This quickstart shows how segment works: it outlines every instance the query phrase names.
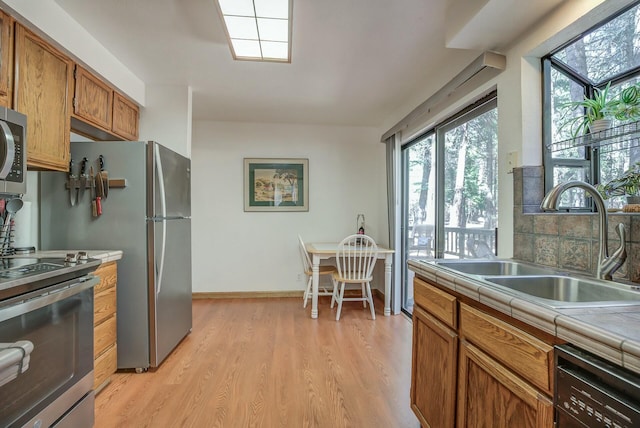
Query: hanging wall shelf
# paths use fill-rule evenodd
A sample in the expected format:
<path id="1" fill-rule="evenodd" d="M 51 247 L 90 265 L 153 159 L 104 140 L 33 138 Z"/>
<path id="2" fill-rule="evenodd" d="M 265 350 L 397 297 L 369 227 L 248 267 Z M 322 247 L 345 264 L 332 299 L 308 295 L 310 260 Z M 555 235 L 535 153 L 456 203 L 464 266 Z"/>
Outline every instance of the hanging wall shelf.
<path id="1" fill-rule="evenodd" d="M 598 132 L 583 135 L 578 137 L 551 143 L 547 147 L 550 152 L 557 152 L 580 147 L 589 147 L 599 149 L 601 153 L 605 153 L 628 149 L 636 147 L 640 147 L 640 121 L 627 123 Z"/>

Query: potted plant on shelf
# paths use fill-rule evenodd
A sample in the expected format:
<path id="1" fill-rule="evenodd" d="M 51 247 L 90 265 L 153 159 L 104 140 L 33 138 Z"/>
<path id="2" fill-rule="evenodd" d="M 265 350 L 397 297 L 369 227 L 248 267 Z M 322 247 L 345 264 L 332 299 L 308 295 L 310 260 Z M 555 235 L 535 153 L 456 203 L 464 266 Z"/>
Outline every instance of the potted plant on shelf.
<path id="1" fill-rule="evenodd" d="M 618 105 L 615 107 L 614 116 L 617 120 L 624 121 L 634 121 L 640 119 L 640 88 L 637 83 L 626 88 L 620 93 Z"/>
<path id="2" fill-rule="evenodd" d="M 598 184 L 596 187 L 605 200 L 614 196 L 627 196 L 627 204 L 640 204 L 640 160 L 631 166 L 623 175 L 604 184 Z"/>
<path id="3" fill-rule="evenodd" d="M 585 110 L 583 114 L 566 119 L 560 128 L 568 126 L 572 137 L 575 138 L 590 131 L 592 133 L 606 129 L 611 126 L 611 119 L 622 112 L 619 112 L 620 100 L 616 98 L 612 99 L 609 98 L 609 90 L 611 82 L 609 82 L 603 90 L 595 88 L 595 93 L 592 99 L 585 96 L 583 100 L 564 103 L 561 107 L 565 109 L 566 111 L 563 117 L 565 117 L 579 107 Z"/>

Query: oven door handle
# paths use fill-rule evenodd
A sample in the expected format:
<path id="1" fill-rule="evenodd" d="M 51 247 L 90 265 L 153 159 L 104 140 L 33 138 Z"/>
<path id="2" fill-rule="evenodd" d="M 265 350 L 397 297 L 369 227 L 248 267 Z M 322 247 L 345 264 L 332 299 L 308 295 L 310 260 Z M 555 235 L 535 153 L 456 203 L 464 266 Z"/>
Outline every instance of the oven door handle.
<path id="1" fill-rule="evenodd" d="M 97 285 L 99 281 L 98 277 L 91 277 L 83 281 L 75 279 L 59 285 L 60 288 L 47 294 L 4 307 L 0 307 L 0 322 L 2 322 L 20 315 L 39 309 L 70 297 Z"/>

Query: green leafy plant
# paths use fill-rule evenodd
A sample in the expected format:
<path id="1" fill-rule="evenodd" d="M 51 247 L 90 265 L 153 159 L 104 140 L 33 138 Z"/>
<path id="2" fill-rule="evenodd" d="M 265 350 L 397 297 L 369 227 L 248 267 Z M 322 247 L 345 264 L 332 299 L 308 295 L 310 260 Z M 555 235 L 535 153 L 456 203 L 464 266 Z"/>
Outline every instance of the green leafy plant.
<path id="1" fill-rule="evenodd" d="M 640 161 L 633 164 L 628 170 L 623 173 L 623 175 L 604 184 L 600 184 L 596 186 L 597 189 L 603 197 L 605 199 L 615 196 L 640 196 Z"/>
<path id="2" fill-rule="evenodd" d="M 564 121 L 559 129 L 569 126 L 571 136 L 575 138 L 582 134 L 586 134 L 591 124 L 597 120 L 615 117 L 617 113 L 623 114 L 618 110 L 621 102 L 618 98 L 609 99 L 609 90 L 611 82 L 609 82 L 603 90 L 595 88 L 595 93 L 592 99 L 585 96 L 583 100 L 564 103 L 561 107 L 567 110 L 563 116 Z M 584 114 L 567 118 L 565 118 L 579 107 L 583 109 Z M 636 94 L 636 102 L 638 99 L 639 94 Z"/>
<path id="3" fill-rule="evenodd" d="M 638 120 L 640 117 L 640 89 L 637 84 L 635 84 L 626 88 L 620 93 L 619 102 L 614 111 L 614 117 L 619 120 L 623 121 Z"/>

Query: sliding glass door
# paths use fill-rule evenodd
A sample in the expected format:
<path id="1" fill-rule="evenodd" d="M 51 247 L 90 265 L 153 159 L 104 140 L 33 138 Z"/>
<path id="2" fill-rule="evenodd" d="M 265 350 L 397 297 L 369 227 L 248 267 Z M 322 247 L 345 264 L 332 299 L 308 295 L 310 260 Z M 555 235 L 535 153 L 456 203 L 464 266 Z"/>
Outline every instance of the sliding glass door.
<path id="1" fill-rule="evenodd" d="M 407 267 L 407 260 L 425 260 L 437 258 L 488 258 L 497 254 L 497 227 L 498 221 L 497 202 L 497 101 L 495 94 L 404 145 L 402 149 L 402 267 L 402 309 L 411 314 L 413 309 L 413 274 Z"/>
<path id="2" fill-rule="evenodd" d="M 410 259 L 432 259 L 434 255 L 435 208 L 436 188 L 436 162 L 435 135 L 431 133 L 416 140 L 411 144 L 402 148 L 403 196 L 402 231 L 403 253 L 403 279 L 402 308 L 411 313 L 413 309 L 413 272 L 406 269 L 406 261 Z"/>
<path id="3" fill-rule="evenodd" d="M 444 142 L 442 169 L 443 183 L 442 203 L 438 204 L 439 222 L 438 257 L 451 258 L 487 258 L 497 254 L 497 223 L 498 219 L 497 170 L 497 110 L 494 103 L 488 103 L 472 111 L 438 130 L 438 139 Z"/>

